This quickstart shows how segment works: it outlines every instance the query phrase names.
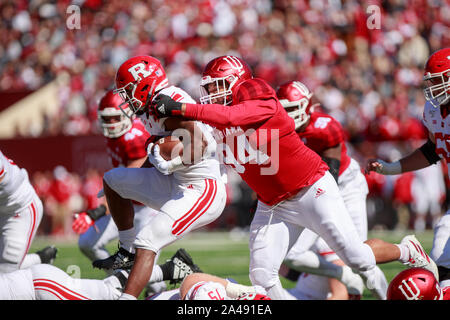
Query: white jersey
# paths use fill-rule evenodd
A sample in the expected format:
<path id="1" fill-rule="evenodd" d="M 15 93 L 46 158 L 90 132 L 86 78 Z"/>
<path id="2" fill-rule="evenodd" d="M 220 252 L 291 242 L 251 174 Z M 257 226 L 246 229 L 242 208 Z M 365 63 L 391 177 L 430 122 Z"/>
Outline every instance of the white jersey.
<path id="1" fill-rule="evenodd" d="M 36 194 L 29 180 L 27 170 L 20 168 L 9 159 L 0 151 L 0 179 L 2 179 L 0 182 L 0 215 L 13 214 L 24 209 L 29 206 Z"/>
<path id="2" fill-rule="evenodd" d="M 195 121 L 197 126 L 202 132 L 208 144 L 207 148 L 201 161 L 176 171 L 173 173 L 174 177 L 181 181 L 188 181 L 201 180 L 206 178 L 215 179 L 223 179 L 223 169 L 221 167 L 217 153 L 217 145 L 215 140 L 212 135 L 213 129 L 208 125 L 198 121 Z M 148 132 L 153 136 L 168 136 L 173 132 L 165 130 L 164 122 L 167 118 L 158 119 L 152 115 L 144 113 L 140 118 Z M 186 103 L 196 103 L 194 99 L 190 95 L 180 88 L 174 86 L 170 86 L 161 90 L 160 93 L 169 96 L 176 101 Z"/>
<path id="3" fill-rule="evenodd" d="M 450 163 L 450 117 L 446 116 L 443 120 L 440 109 L 435 107 L 428 101 L 427 101 L 424 108 L 423 117 L 423 124 L 427 127 L 428 131 L 434 135 L 436 142 L 436 152 L 441 158 L 446 160 L 448 167 Z"/>

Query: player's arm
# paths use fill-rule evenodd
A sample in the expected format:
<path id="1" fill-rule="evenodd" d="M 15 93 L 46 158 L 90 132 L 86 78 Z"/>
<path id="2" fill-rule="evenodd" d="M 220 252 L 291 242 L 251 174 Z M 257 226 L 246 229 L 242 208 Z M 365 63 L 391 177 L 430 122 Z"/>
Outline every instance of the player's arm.
<path id="1" fill-rule="evenodd" d="M 207 105 L 197 104 L 183 104 L 181 113 L 183 117 L 190 119 L 196 119 L 214 126 L 233 126 L 246 125 L 265 121 L 274 115 L 277 109 L 276 99 L 268 99 L 266 100 L 248 100 L 238 104 L 230 106 L 226 106 L 218 104 L 211 104 Z"/>
<path id="2" fill-rule="evenodd" d="M 321 155 L 323 161 L 326 162 L 329 167 L 329 171 L 338 183 L 339 174 L 341 159 L 341 152 L 342 148 L 340 143 L 338 145 L 327 149 L 322 152 Z"/>
<path id="3" fill-rule="evenodd" d="M 275 99 L 257 100 L 247 100 L 235 105 L 227 106 L 219 104 L 192 104 L 177 102 L 172 99 L 168 96 L 160 94 L 152 101 L 152 110 L 158 117 L 179 116 L 192 120 L 198 120 L 213 126 L 234 126 L 250 124 L 265 121 L 274 115 L 277 109 L 277 103 Z"/>
<path id="4" fill-rule="evenodd" d="M 371 171 L 375 171 L 382 174 L 389 175 L 393 175 L 400 174 L 406 172 L 418 170 L 427 167 L 440 161 L 440 157 L 436 152 L 436 148 L 434 136 L 430 133 L 427 142 L 407 156 L 395 162 L 389 163 L 382 160 L 376 159 L 370 159 L 366 167 L 366 173 Z"/>
<path id="5" fill-rule="evenodd" d="M 194 121 L 189 121 L 179 118 L 170 117 L 164 123 L 166 130 L 173 131 L 173 135 L 180 135 L 180 139 L 183 144 L 183 149 L 181 157 L 184 164 L 191 164 L 196 163 L 201 160 L 205 150 L 207 146 L 206 140 L 202 132 L 198 127 Z"/>

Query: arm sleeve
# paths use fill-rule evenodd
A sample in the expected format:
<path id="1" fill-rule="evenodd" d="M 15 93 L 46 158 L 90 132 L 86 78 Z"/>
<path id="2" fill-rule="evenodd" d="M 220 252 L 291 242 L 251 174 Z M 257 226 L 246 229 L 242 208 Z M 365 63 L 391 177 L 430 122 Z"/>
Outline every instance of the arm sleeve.
<path id="1" fill-rule="evenodd" d="M 189 119 L 198 120 L 213 126 L 233 126 L 244 125 L 261 122 L 269 118 L 274 115 L 277 109 L 277 104 L 275 99 L 269 99 L 267 100 L 248 100 L 238 104 L 230 106 L 226 106 L 217 104 L 210 104 L 206 105 L 198 104 L 186 104 L 186 108 L 184 117 Z"/>

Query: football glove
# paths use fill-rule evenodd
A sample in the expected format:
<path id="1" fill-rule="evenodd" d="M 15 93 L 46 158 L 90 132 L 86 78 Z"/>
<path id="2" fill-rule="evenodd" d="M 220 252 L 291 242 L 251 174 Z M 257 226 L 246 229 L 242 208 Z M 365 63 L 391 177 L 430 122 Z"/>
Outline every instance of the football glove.
<path id="1" fill-rule="evenodd" d="M 150 108 L 152 114 L 159 118 L 174 116 L 181 116 L 181 111 L 182 103 L 174 100 L 168 96 L 160 93 L 157 97 L 155 97 L 151 103 Z"/>
<path id="2" fill-rule="evenodd" d="M 152 143 L 151 142 L 147 148 L 148 158 L 149 162 L 159 171 L 165 175 L 168 175 L 184 167 L 185 167 L 180 156 L 177 157 L 171 160 L 165 160 L 160 154 L 160 150 L 159 146 Z"/>
<path id="3" fill-rule="evenodd" d="M 78 234 L 82 234 L 86 232 L 90 227 L 94 225 L 96 220 L 97 220 L 106 214 L 106 206 L 102 205 L 94 209 L 87 210 L 86 212 L 76 213 L 74 215 L 74 220 L 72 224 L 72 230 Z"/>

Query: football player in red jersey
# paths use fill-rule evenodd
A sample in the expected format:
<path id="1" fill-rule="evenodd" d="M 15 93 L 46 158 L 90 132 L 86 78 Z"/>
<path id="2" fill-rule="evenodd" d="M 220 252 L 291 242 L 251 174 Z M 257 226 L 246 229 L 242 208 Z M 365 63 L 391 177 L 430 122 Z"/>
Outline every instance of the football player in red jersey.
<path id="1" fill-rule="evenodd" d="M 140 168 L 115 168 L 105 173 L 103 179 L 104 191 L 112 217 L 119 230 L 119 250 L 113 255 L 107 258 L 94 261 L 92 266 L 104 269 L 131 268 L 131 272 L 121 299 L 137 299 L 146 284 L 156 271 L 153 267 L 156 254 L 163 248 L 183 237 L 191 231 L 206 225 L 218 218 L 224 209 L 226 198 L 226 190 L 219 160 L 216 155 L 216 143 L 211 134 L 213 128 L 198 121 L 188 121 L 178 118 L 157 118 L 149 112 L 148 108 L 152 99 L 159 94 L 168 95 L 176 101 L 191 103 L 196 103 L 185 91 L 169 84 L 166 74 L 159 60 L 150 56 L 136 56 L 127 60 L 118 68 L 115 81 L 117 87 L 114 91 L 122 97 L 124 103 L 119 107 L 126 106 L 141 119 L 148 133 L 154 136 L 175 136 L 182 138 L 183 150 L 181 154 L 174 155 L 170 160 L 166 160 L 159 154 L 157 145 L 150 144 L 147 148 L 149 161 L 145 162 Z M 160 212 L 152 217 L 148 223 L 140 230 L 135 230 L 132 200 L 142 203 Z M 175 270 L 185 275 L 194 270 L 194 266 L 186 263 Z"/>
<path id="2" fill-rule="evenodd" d="M 295 125 L 278 100 L 275 91 L 262 79 L 253 78 L 250 68 L 242 59 L 232 56 L 221 56 L 210 61 L 204 69 L 201 86 L 206 95 L 201 101 L 209 104 L 193 104 L 176 102 L 167 96 L 159 95 L 152 103 L 152 111 L 157 117 L 178 116 L 202 121 L 216 127 L 215 135 L 222 150 L 224 163 L 234 167 L 246 183 L 257 193 L 259 202 L 250 229 L 250 277 L 253 284 L 264 287 L 272 299 L 286 299 L 278 274 L 282 261 L 305 227 L 319 234 L 347 265 L 358 271 L 366 281 L 366 285 L 376 291 L 380 299 L 385 299 L 387 284 L 375 264 L 396 260 L 401 257 L 401 246 L 408 252 L 414 250 L 428 258 L 419 245 L 391 244 L 378 239 L 371 239 L 363 243 L 352 223 L 337 185 L 326 164 L 316 153 L 304 145 L 295 132 Z M 427 260 L 433 268 L 433 261 Z"/>
<path id="3" fill-rule="evenodd" d="M 423 115 L 423 123 L 427 127 L 429 134 L 427 142 L 419 148 L 408 155 L 395 162 L 389 163 L 379 159 L 369 159 L 366 168 L 366 172 L 373 171 L 386 175 L 394 175 L 417 170 L 427 167 L 436 163 L 442 159 L 446 160 L 448 167 L 450 158 L 450 117 L 448 116 L 450 109 L 450 48 L 444 48 L 433 53 L 429 58 L 425 66 L 424 78 L 425 84 L 424 94 L 426 99 Z M 431 258 L 436 261 L 439 272 L 439 279 L 441 286 L 450 286 L 450 246 L 448 246 L 448 240 L 450 236 L 450 209 L 440 219 L 434 227 L 434 234 L 433 245 L 430 254 Z"/>

